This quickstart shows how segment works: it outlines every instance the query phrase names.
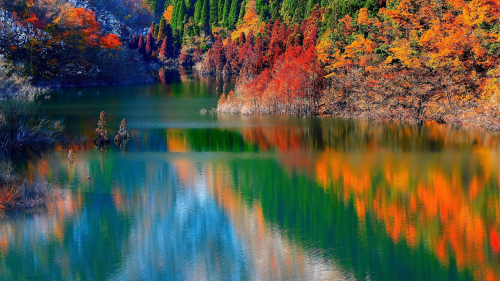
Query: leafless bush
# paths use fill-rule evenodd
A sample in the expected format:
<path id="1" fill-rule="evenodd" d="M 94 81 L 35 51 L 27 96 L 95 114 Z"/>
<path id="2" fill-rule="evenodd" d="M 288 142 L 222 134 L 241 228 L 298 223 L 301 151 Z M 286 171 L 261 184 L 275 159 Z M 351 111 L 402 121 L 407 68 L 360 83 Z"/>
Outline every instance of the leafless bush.
<path id="1" fill-rule="evenodd" d="M 0 186 L 0 209 L 25 208 L 31 208 L 45 204 L 50 198 L 56 194 L 54 190 L 50 188 L 48 184 L 44 182 L 40 182 L 28 183 L 27 179 L 22 179 L 13 173 L 13 165 L 9 162 L 0 162 Z"/>

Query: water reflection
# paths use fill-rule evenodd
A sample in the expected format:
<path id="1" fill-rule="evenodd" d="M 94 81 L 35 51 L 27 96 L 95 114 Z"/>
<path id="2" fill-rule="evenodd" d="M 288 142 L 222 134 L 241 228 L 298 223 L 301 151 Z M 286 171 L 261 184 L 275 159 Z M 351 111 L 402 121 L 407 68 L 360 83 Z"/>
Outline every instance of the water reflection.
<path id="1" fill-rule="evenodd" d="M 3 215 L 0 222 L 0 271 L 5 279 L 90 279 L 94 280 L 153 279 L 188 280 L 341 280 L 346 279 L 403 280 L 498 280 L 500 275 L 500 136 L 495 133 L 457 129 L 435 124 L 414 125 L 324 118 L 267 116 L 199 115 L 199 109 L 215 107 L 217 81 L 205 81 L 186 73 L 171 77 L 165 72 L 166 83 L 143 87 L 101 89 L 55 95 L 46 106 L 47 113 L 63 118 L 69 134 L 93 136 L 98 113 L 106 110 L 109 128 L 117 128 L 121 119 L 127 117 L 130 135 L 126 154 L 113 145 L 104 151 L 98 151 L 91 142 L 59 145 L 55 150 L 24 162 L 31 176 L 46 180 L 67 192 L 63 200 L 49 203 L 44 210 L 20 215 Z M 67 162 L 70 148 L 74 157 L 73 165 Z"/>

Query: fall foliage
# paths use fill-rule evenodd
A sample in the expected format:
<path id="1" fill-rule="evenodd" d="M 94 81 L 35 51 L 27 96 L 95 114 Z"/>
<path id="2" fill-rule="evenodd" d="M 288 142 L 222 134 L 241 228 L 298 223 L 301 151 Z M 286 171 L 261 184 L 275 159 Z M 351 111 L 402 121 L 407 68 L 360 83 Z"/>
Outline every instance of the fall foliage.
<path id="1" fill-rule="evenodd" d="M 257 34 L 246 62 L 252 61 L 247 68 L 243 60 L 235 60 L 232 49 L 237 48 L 236 53 L 247 52 L 248 47 L 238 47 L 230 41 L 222 47 L 217 42 L 208 53 L 204 67 L 206 73 L 239 75 L 239 81 L 233 94 L 228 97 L 222 96 L 219 105 L 219 111 L 274 114 L 313 114 L 386 120 L 391 119 L 415 122 L 431 121 L 468 126 L 481 126 L 491 129 L 500 129 L 498 98 L 498 65 L 500 57 L 498 18 L 500 18 L 499 4 L 493 1 L 449 1 L 439 2 L 421 0 L 417 1 L 388 1 L 376 9 L 361 7 L 343 15 L 337 15 L 338 21 L 332 23 L 330 12 L 316 5 L 311 11 L 310 16 L 301 22 L 289 18 L 284 25 L 278 20 L 268 22 Z M 277 95 L 287 109 L 304 106 L 304 100 L 291 101 L 290 95 L 303 96 L 302 89 L 294 88 L 294 84 L 303 85 L 302 76 L 297 73 L 279 79 L 293 79 L 287 83 L 274 78 L 280 69 L 275 66 L 297 45 L 303 47 L 302 56 L 308 57 L 307 50 L 314 49 L 314 61 L 320 64 L 326 79 L 325 83 L 314 83 L 321 86 L 307 106 L 309 110 L 280 110 L 276 107 L 261 109 L 264 100 Z M 251 96 L 244 93 L 253 92 Z"/>

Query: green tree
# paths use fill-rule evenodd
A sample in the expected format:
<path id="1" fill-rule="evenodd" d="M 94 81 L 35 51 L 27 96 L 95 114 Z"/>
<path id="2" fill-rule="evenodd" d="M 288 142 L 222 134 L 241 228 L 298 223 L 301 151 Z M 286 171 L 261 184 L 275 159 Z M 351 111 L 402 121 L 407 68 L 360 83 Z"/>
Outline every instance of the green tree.
<path id="1" fill-rule="evenodd" d="M 232 0 L 231 6 L 227 23 L 227 26 L 225 27 L 232 28 L 233 28 L 238 20 L 239 10 L 238 3 L 239 5 L 239 0 Z"/>
<path id="2" fill-rule="evenodd" d="M 157 37 L 158 42 L 160 42 L 164 39 L 166 32 L 166 28 L 167 26 L 166 21 L 163 17 L 160 22 L 159 28 L 158 32 Z"/>
<path id="3" fill-rule="evenodd" d="M 300 23 L 306 17 L 307 3 L 304 1 L 299 1 L 297 4 L 297 6 L 293 15 L 292 20 L 293 23 Z"/>
<path id="4" fill-rule="evenodd" d="M 184 16 L 186 11 L 185 2 L 186 1 L 180 0 L 178 1 L 177 1 L 175 7 L 174 5 L 173 15 L 171 19 L 171 24 L 173 29 L 178 31 L 182 31 L 183 29 Z"/>
<path id="5" fill-rule="evenodd" d="M 218 23 L 218 0 L 210 0 L 209 11 L 210 9 L 210 16 L 209 23 L 211 27 L 214 26 L 216 26 Z"/>
<path id="6" fill-rule="evenodd" d="M 155 26 L 153 34 L 154 38 L 158 38 L 159 29 L 159 25 L 157 24 L 155 24 Z"/>
<path id="7" fill-rule="evenodd" d="M 209 22 L 209 16 L 208 1 L 210 0 L 203 0 L 203 4 L 201 13 L 200 17 L 200 21 L 199 24 L 202 29 L 205 30 L 207 29 Z"/>
<path id="8" fill-rule="evenodd" d="M 222 22 L 223 20 L 223 25 L 224 27 L 228 27 L 229 25 L 229 15 L 231 3 L 231 0 L 225 0 L 223 12 L 223 17 Z"/>
<path id="9" fill-rule="evenodd" d="M 274 21 L 279 17 L 280 13 L 280 5 L 279 0 L 271 0 L 270 4 L 269 5 L 269 10 L 270 18 L 273 22 Z"/>
<path id="10" fill-rule="evenodd" d="M 270 6 L 269 0 L 256 0 L 256 10 L 259 17 L 265 21 L 267 21 L 270 17 L 270 12 L 269 14 Z"/>
<path id="11" fill-rule="evenodd" d="M 193 2 L 196 0 L 184 0 L 185 4 L 186 11 L 192 11 L 194 4 L 193 6 Z"/>
<path id="12" fill-rule="evenodd" d="M 197 25 L 200 23 L 202 8 L 203 10 L 203 4 L 204 0 L 197 0 L 195 4 L 194 20 L 194 24 Z"/>
<path id="13" fill-rule="evenodd" d="M 221 23 L 222 23 L 224 14 L 224 7 L 225 1 L 228 1 L 226 0 L 218 0 L 218 22 Z"/>
<path id="14" fill-rule="evenodd" d="M 246 10 L 246 6 L 248 2 L 248 0 L 243 0 L 240 4 L 240 9 L 238 22 L 242 20 L 245 14 Z"/>
<path id="15" fill-rule="evenodd" d="M 313 9 L 315 4 L 319 4 L 320 1 L 318 0 L 308 0 L 307 7 L 306 16 L 305 14 L 304 18 L 310 17 L 309 16 L 311 13 Z"/>
<path id="16" fill-rule="evenodd" d="M 294 13 L 295 13 L 299 3 L 300 2 L 304 1 L 302 0 L 284 0 L 282 5 L 280 13 L 282 18 L 285 22 L 291 22 L 293 18 Z"/>

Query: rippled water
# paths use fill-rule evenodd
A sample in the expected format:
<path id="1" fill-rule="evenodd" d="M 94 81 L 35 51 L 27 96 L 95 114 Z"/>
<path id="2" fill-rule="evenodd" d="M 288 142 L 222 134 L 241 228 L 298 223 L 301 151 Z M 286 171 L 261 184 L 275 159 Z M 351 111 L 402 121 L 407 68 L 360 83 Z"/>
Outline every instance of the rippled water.
<path id="1" fill-rule="evenodd" d="M 37 210 L 4 214 L 0 219 L 0 280 L 6 280 L 370 280 L 498 280 L 500 275 L 500 136 L 495 133 L 461 130 L 435 124 L 415 125 L 345 120 L 329 118 L 200 114 L 202 108 L 210 109 L 217 106 L 217 88 L 222 89 L 223 81 L 199 79 L 191 73 L 163 73 L 162 83 L 150 86 L 113 87 L 57 92 L 43 104 L 46 114 L 63 120 L 67 134 L 83 136 L 90 140 L 81 145 L 62 146 L 22 163 L 28 171 L 64 190 L 64 198 Z M 113 144 L 100 151 L 91 144 L 99 115 L 104 109 L 112 137 L 116 133 L 122 118 L 127 118 L 132 138 L 124 152 Z M 75 162 L 70 166 L 67 156 L 70 148 L 74 151 Z"/>

